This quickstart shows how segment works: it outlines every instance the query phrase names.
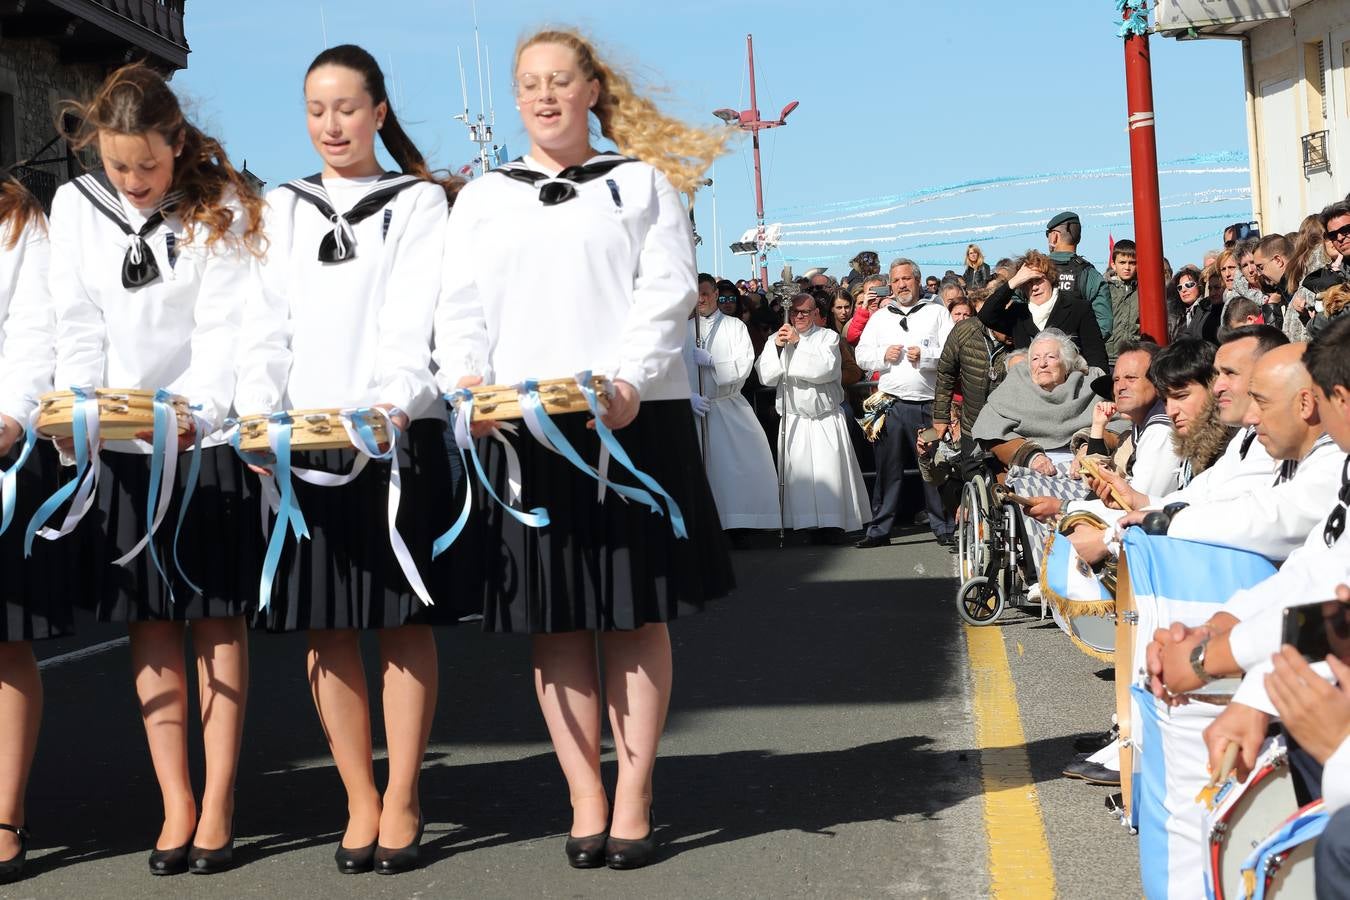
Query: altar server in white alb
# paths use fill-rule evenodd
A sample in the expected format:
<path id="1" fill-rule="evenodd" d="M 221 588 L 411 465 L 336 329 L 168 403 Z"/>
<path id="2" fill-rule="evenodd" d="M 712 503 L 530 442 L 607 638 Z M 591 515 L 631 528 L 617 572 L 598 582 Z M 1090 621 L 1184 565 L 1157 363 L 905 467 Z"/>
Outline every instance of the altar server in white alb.
<path id="1" fill-rule="evenodd" d="M 652 771 L 669 704 L 673 666 L 667 625 L 729 591 L 733 582 L 726 542 L 701 465 L 682 350 L 696 291 L 692 233 L 676 189 L 693 190 L 723 143 L 722 133 L 698 131 L 663 115 L 574 30 L 546 30 L 527 37 L 518 47 L 514 68 L 515 94 L 530 153 L 467 184 L 451 213 L 441 300 L 436 317 L 437 378 L 447 392 L 480 382 L 512 385 L 526 379 L 572 378 L 585 370 L 609 377 L 614 391 L 598 423 L 586 412 L 554 415 L 553 423 L 588 466 L 599 464 L 603 423 L 634 465 L 674 499 L 674 504 L 626 500 L 610 488 L 599 501 L 596 480 L 522 431 L 519 448 L 525 508 L 546 508 L 550 524 L 535 529 L 485 499 L 489 542 L 494 546 L 483 613 L 485 630 L 531 634 L 536 692 L 573 804 L 566 856 L 573 867 L 635 868 L 647 864 L 653 854 Z M 601 715 L 607 704 L 617 751 L 618 777 L 612 807 L 600 773 Z M 610 482 L 632 489 L 637 481 L 614 455 L 605 473 Z M 504 482 L 503 451 L 491 440 L 487 465 Z M 622 154 L 598 152 L 590 143 L 593 132 L 615 143 Z M 689 537 L 675 533 L 677 508 Z"/>
<path id="2" fill-rule="evenodd" d="M 842 360 L 838 333 L 822 324 L 829 310 L 821 310 L 812 295 L 803 293 L 791 298 L 790 320 L 767 342 L 755 365 L 762 384 L 779 388 L 776 408 L 786 419 L 785 448 L 779 448 L 784 490 L 784 526 L 793 529 L 841 529 L 846 532 L 858 530 L 867 522 L 867 500 L 864 482 L 848 433 L 841 376 Z"/>
<path id="3" fill-rule="evenodd" d="M 698 275 L 698 304 L 695 316 L 690 319 L 686 341 L 686 360 L 690 376 L 691 404 L 696 417 L 702 449 L 706 451 L 704 465 L 724 529 L 777 529 L 781 520 L 773 460 L 765 433 L 741 390 L 754 365 L 753 346 L 743 321 L 723 314 L 717 308 L 717 282 L 710 274 Z"/>
<path id="4" fill-rule="evenodd" d="M 478 597 L 478 586 L 451 583 L 455 554 L 431 561 L 431 544 L 452 518 L 452 474 L 444 440 L 446 413 L 430 369 L 432 324 L 444 247 L 448 186 L 433 181 L 422 156 L 403 130 L 390 104 L 382 72 L 369 52 L 352 44 L 323 50 L 306 72 L 303 100 L 310 140 L 322 162 L 321 173 L 281 185 L 267 194 L 268 251 L 259 302 L 247 310 L 236 405 L 241 416 L 299 409 L 383 408 L 400 431 L 394 461 L 371 461 L 352 482 L 330 487 L 294 480 L 295 497 L 309 528 L 309 539 L 287 542 L 262 622 L 270 631 L 308 631 L 308 672 L 316 707 L 344 788 L 349 818 L 334 858 L 341 873 L 398 873 L 419 866 L 423 817 L 417 785 L 436 702 L 439 668 L 431 624 L 455 624 L 453 605 L 459 593 Z M 360 647 L 361 630 L 378 632 L 389 774 L 383 794 L 373 779 L 370 711 Z M 294 453 L 294 465 L 327 473 L 349 473 L 357 459 L 354 449 Z M 401 565 L 387 522 L 393 464 L 402 477 L 396 528 L 415 567 Z M 387 173 L 375 155 L 376 135 L 403 172 Z M 420 577 L 432 606 L 418 596 L 415 583 Z"/>
<path id="5" fill-rule="evenodd" d="M 93 597 L 101 621 L 128 622 L 134 678 L 154 767 L 163 796 L 164 822 L 148 864 L 154 874 L 218 871 L 231 865 L 233 794 L 247 689 L 246 613 L 253 603 L 262 548 L 256 496 L 220 429 L 229 414 L 234 388 L 234 361 L 244 301 L 257 290 L 257 254 L 262 251 L 262 203 L 230 163 L 221 145 L 184 118 L 177 99 L 158 73 L 136 64 L 112 72 L 90 102 L 67 104 L 70 116 L 83 124 L 71 143 L 97 149 L 102 167 L 59 187 L 52 206 L 50 292 L 57 319 L 55 385 L 171 391 L 195 406 L 202 445 L 200 476 L 175 554 L 173 536 L 190 466 L 186 455 L 178 461 L 172 502 L 155 539 L 157 561 L 147 547 L 123 566 L 114 563 L 135 549 L 149 531 L 145 511 L 154 463 L 146 440 L 104 443 L 96 510 L 77 531 L 95 560 Z M 207 775 L 199 814 L 189 774 L 186 731 L 188 706 L 183 644 L 188 621 L 201 682 L 200 697 Z M 168 444 L 170 454 L 193 445 L 191 432 Z"/>
<path id="6" fill-rule="evenodd" d="M 24 525 L 57 484 L 58 461 L 54 446 L 42 440 L 17 474 L 17 504 L 11 524 L 0 539 L 0 565 L 6 576 L 0 603 L 0 706 L 0 885 L 21 879 L 27 850 L 26 785 L 35 754 L 44 695 L 31 641 L 61 637 L 73 633 L 72 601 L 79 587 L 73 572 L 75 557 L 69 544 L 43 542 L 26 561 L 23 556 Z M 24 428 L 38 395 L 51 390 L 54 361 L 54 321 L 46 285 L 50 252 L 45 217 L 36 199 L 17 180 L 0 180 L 0 348 L 0 463 L 7 471 L 19 462 Z"/>

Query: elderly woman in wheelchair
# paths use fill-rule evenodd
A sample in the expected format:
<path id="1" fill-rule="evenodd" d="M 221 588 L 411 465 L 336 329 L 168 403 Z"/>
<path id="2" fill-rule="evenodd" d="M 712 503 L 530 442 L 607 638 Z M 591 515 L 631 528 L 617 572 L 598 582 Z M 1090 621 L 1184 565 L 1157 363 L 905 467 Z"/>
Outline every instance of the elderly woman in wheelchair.
<path id="1" fill-rule="evenodd" d="M 987 470 L 968 481 L 963 492 L 958 535 L 958 554 L 962 580 L 958 608 L 964 618 L 978 625 L 996 619 L 1006 602 L 1018 605 L 1037 599 L 1037 573 L 1040 549 L 1048 534 L 1027 512 L 1028 496 L 1051 497 L 1067 501 L 1091 496 L 1087 488 L 1077 481 L 1078 467 L 1074 459 L 1075 438 L 1085 446 L 1100 397 L 1092 390 L 1102 372 L 1088 368 L 1071 338 L 1056 328 L 1040 332 L 1029 346 L 1026 364 L 1010 364 L 1007 377 L 988 399 L 975 424 L 972 435 L 990 458 Z M 1105 436 L 1105 419 L 1099 424 Z"/>

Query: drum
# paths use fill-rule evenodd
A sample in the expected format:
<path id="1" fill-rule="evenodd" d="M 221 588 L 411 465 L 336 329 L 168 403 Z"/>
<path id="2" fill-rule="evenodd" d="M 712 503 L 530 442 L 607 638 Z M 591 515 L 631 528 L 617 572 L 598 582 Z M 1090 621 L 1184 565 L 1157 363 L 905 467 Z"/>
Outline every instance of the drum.
<path id="1" fill-rule="evenodd" d="M 292 428 L 290 442 L 292 451 L 318 451 L 336 449 L 349 449 L 355 446 L 349 430 L 365 425 L 369 427 L 377 443 L 386 446 L 389 441 L 388 419 L 380 410 L 364 409 L 317 409 L 288 411 L 284 414 L 289 420 Z M 268 436 L 268 424 L 272 417 L 268 415 L 250 415 L 238 419 L 238 449 L 243 453 L 266 454 L 271 452 Z"/>
<path id="2" fill-rule="evenodd" d="M 1299 809 L 1283 739 L 1275 738 L 1266 743 L 1251 773 L 1244 782 L 1231 781 L 1221 786 L 1215 798 L 1215 807 L 1204 814 L 1204 830 L 1207 840 L 1207 864 L 1206 879 L 1209 895 L 1217 900 L 1238 900 L 1250 895 L 1241 868 L 1245 859 Z M 1291 894 L 1287 896 L 1312 896 L 1311 881 L 1307 894 Z"/>
<path id="3" fill-rule="evenodd" d="M 521 386 L 511 385 L 491 385 L 469 388 L 473 397 L 473 421 L 500 421 L 520 419 L 524 416 L 520 404 Z M 545 412 L 550 415 L 589 411 L 589 405 L 576 379 L 564 378 L 537 381 L 539 397 Z M 605 401 L 609 385 L 608 379 L 595 375 L 590 381 L 601 401 Z"/>
<path id="4" fill-rule="evenodd" d="M 1253 900 L 1264 900 L 1268 897 L 1287 898 L 1291 900 L 1313 897 L 1316 891 L 1315 854 L 1316 842 L 1329 820 L 1323 801 L 1319 799 L 1299 809 L 1262 841 L 1241 865 L 1245 894 Z"/>
<path id="5" fill-rule="evenodd" d="M 99 435 L 104 440 L 131 440 L 142 434 L 154 431 L 154 401 L 157 392 L 150 390 L 101 388 L 92 392 L 99 409 Z M 74 411 L 77 398 L 73 391 L 57 391 L 44 394 L 39 398 L 38 416 L 36 429 L 43 437 L 71 437 L 74 430 Z M 179 434 L 192 428 L 192 417 L 186 398 L 171 394 L 169 401 L 174 409 Z"/>
<path id="6" fill-rule="evenodd" d="M 1066 532 L 1080 522 L 1099 524 L 1100 520 L 1088 513 L 1074 513 L 1064 518 L 1058 531 L 1048 539 L 1042 557 L 1039 578 L 1042 594 L 1051 604 L 1055 620 L 1079 650 L 1099 660 L 1111 663 L 1116 645 L 1116 603 L 1113 595 L 1114 581 L 1094 572 L 1075 552 Z"/>

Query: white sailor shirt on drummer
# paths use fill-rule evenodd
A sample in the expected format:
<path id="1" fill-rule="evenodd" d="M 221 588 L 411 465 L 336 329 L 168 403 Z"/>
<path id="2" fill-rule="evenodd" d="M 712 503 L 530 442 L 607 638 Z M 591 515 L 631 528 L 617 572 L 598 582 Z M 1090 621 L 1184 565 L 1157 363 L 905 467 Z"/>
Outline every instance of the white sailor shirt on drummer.
<path id="1" fill-rule="evenodd" d="M 439 288 L 447 208 L 445 193 L 438 185 L 407 175 L 389 174 L 353 179 L 310 177 L 281 186 L 267 193 L 266 225 L 270 248 L 261 266 L 263 290 L 246 312 L 235 406 L 241 415 L 268 413 L 281 409 L 340 408 L 390 403 L 415 419 L 443 415 L 430 365 L 432 320 Z"/>
<path id="2" fill-rule="evenodd" d="M 440 388 L 451 392 L 463 375 L 479 375 L 489 383 L 513 384 L 527 378 L 567 378 L 587 370 L 631 383 L 643 400 L 686 399 L 691 395 L 682 350 L 689 316 L 696 301 L 695 257 L 688 216 L 667 178 L 648 163 L 603 153 L 582 166 L 555 173 L 529 158 L 510 163 L 468 184 L 457 197 L 447 232 L 442 291 L 436 314 L 436 358 Z"/>
<path id="3" fill-rule="evenodd" d="M 891 303 L 871 315 L 860 337 L 856 352 L 856 361 L 866 371 L 879 371 L 878 390 L 907 401 L 932 401 L 935 396 L 937 365 L 947 338 L 954 324 L 946 308 L 938 301 L 921 301 L 907 308 Z M 904 355 L 894 364 L 886 363 L 885 356 L 887 349 L 894 345 L 919 348 L 919 360 L 914 364 Z"/>
<path id="4" fill-rule="evenodd" d="M 48 283 L 57 321 L 55 385 L 60 389 L 84 386 L 170 391 L 185 396 L 216 429 L 228 415 L 234 390 L 235 356 L 242 311 L 247 295 L 257 290 L 257 261 L 242 243 L 248 216 L 235 198 L 226 201 L 234 216 L 230 239 L 223 238 L 207 247 L 207 227 L 197 223 L 190 243 L 181 219 L 172 211 L 176 196 L 169 196 L 149 217 L 126 202 L 99 170 L 60 187 L 54 198 L 50 229 L 53 259 Z M 217 433 L 207 443 L 220 443 Z"/>
<path id="5" fill-rule="evenodd" d="M 37 398 L 52 389 L 55 360 L 55 319 L 48 291 L 50 246 L 45 223 L 31 219 L 12 247 L 8 246 L 7 229 L 0 228 L 0 333 L 0 412 L 24 423 L 37 405 Z"/>

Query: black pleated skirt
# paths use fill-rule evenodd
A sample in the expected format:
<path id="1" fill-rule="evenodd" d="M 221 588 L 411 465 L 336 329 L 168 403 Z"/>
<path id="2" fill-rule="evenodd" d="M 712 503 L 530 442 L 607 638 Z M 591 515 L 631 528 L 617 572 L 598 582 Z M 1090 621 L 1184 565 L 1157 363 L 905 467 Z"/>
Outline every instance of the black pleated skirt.
<path id="1" fill-rule="evenodd" d="M 0 570 L 3 574 L 3 601 L 0 605 L 0 641 L 41 640 L 74 633 L 72 603 L 83 587 L 79 582 L 82 573 L 74 542 L 35 539 L 31 558 L 24 559 L 23 548 L 25 530 L 37 509 L 59 486 L 61 475 L 57 453 L 50 441 L 38 442 L 26 464 L 17 474 L 16 511 L 8 530 L 0 538 Z M 6 470 L 14 465 L 19 455 L 15 448 L 0 463 Z"/>
<path id="2" fill-rule="evenodd" d="M 626 502 L 611 490 L 597 503 L 597 482 L 522 432 L 512 440 L 521 457 L 524 508 L 545 507 L 551 522 L 541 530 L 522 525 L 479 491 L 479 507 L 486 520 L 486 544 L 494 550 L 487 564 L 484 630 L 519 633 L 632 630 L 650 623 L 664 623 L 702 610 L 706 601 L 727 595 L 735 586 L 728 545 L 702 465 L 691 409 L 687 401 L 645 401 L 635 421 L 615 434 L 636 467 L 652 477 L 678 502 L 690 536 L 678 540 L 667 517 L 654 514 L 644 504 Z M 597 464 L 600 439 L 586 424 L 589 412 L 554 416 L 553 421 L 587 462 Z M 499 495 L 505 498 L 505 454 L 495 440 L 479 442 Z M 614 483 L 639 486 L 629 472 L 611 460 L 607 477 Z"/>
<path id="3" fill-rule="evenodd" d="M 92 593 L 98 620 L 111 622 L 178 621 L 245 615 L 257 604 L 259 574 L 264 546 L 256 481 L 245 469 L 232 447 L 218 446 L 202 450 L 201 468 L 178 545 L 182 574 L 174 564 L 173 541 L 191 456 L 181 453 L 175 475 L 174 497 L 154 539 L 164 574 L 157 569 L 147 547 L 126 565 L 113 564 L 147 533 L 146 503 L 150 485 L 150 455 L 103 451 L 97 504 L 75 533 L 97 585 Z M 201 589 L 199 594 L 182 576 Z"/>
<path id="4" fill-rule="evenodd" d="M 478 612 L 477 601 L 482 593 L 480 528 L 468 527 L 455 544 L 433 562 L 431 555 L 432 544 L 455 520 L 466 484 L 452 464 L 444 421 L 421 419 L 414 422 L 399 442 L 398 461 L 402 483 L 397 525 L 435 605 L 429 607 L 414 593 L 391 548 L 387 514 L 390 463 L 372 461 L 352 483 L 338 487 L 321 487 L 293 478 L 295 495 L 311 536 L 298 544 L 293 535 L 287 538 L 268 608 L 257 616 L 257 625 L 271 631 L 322 629 L 380 629 L 412 624 L 453 625 L 467 612 Z M 294 466 L 340 474 L 349 471 L 357 454 L 352 449 L 295 454 Z"/>

